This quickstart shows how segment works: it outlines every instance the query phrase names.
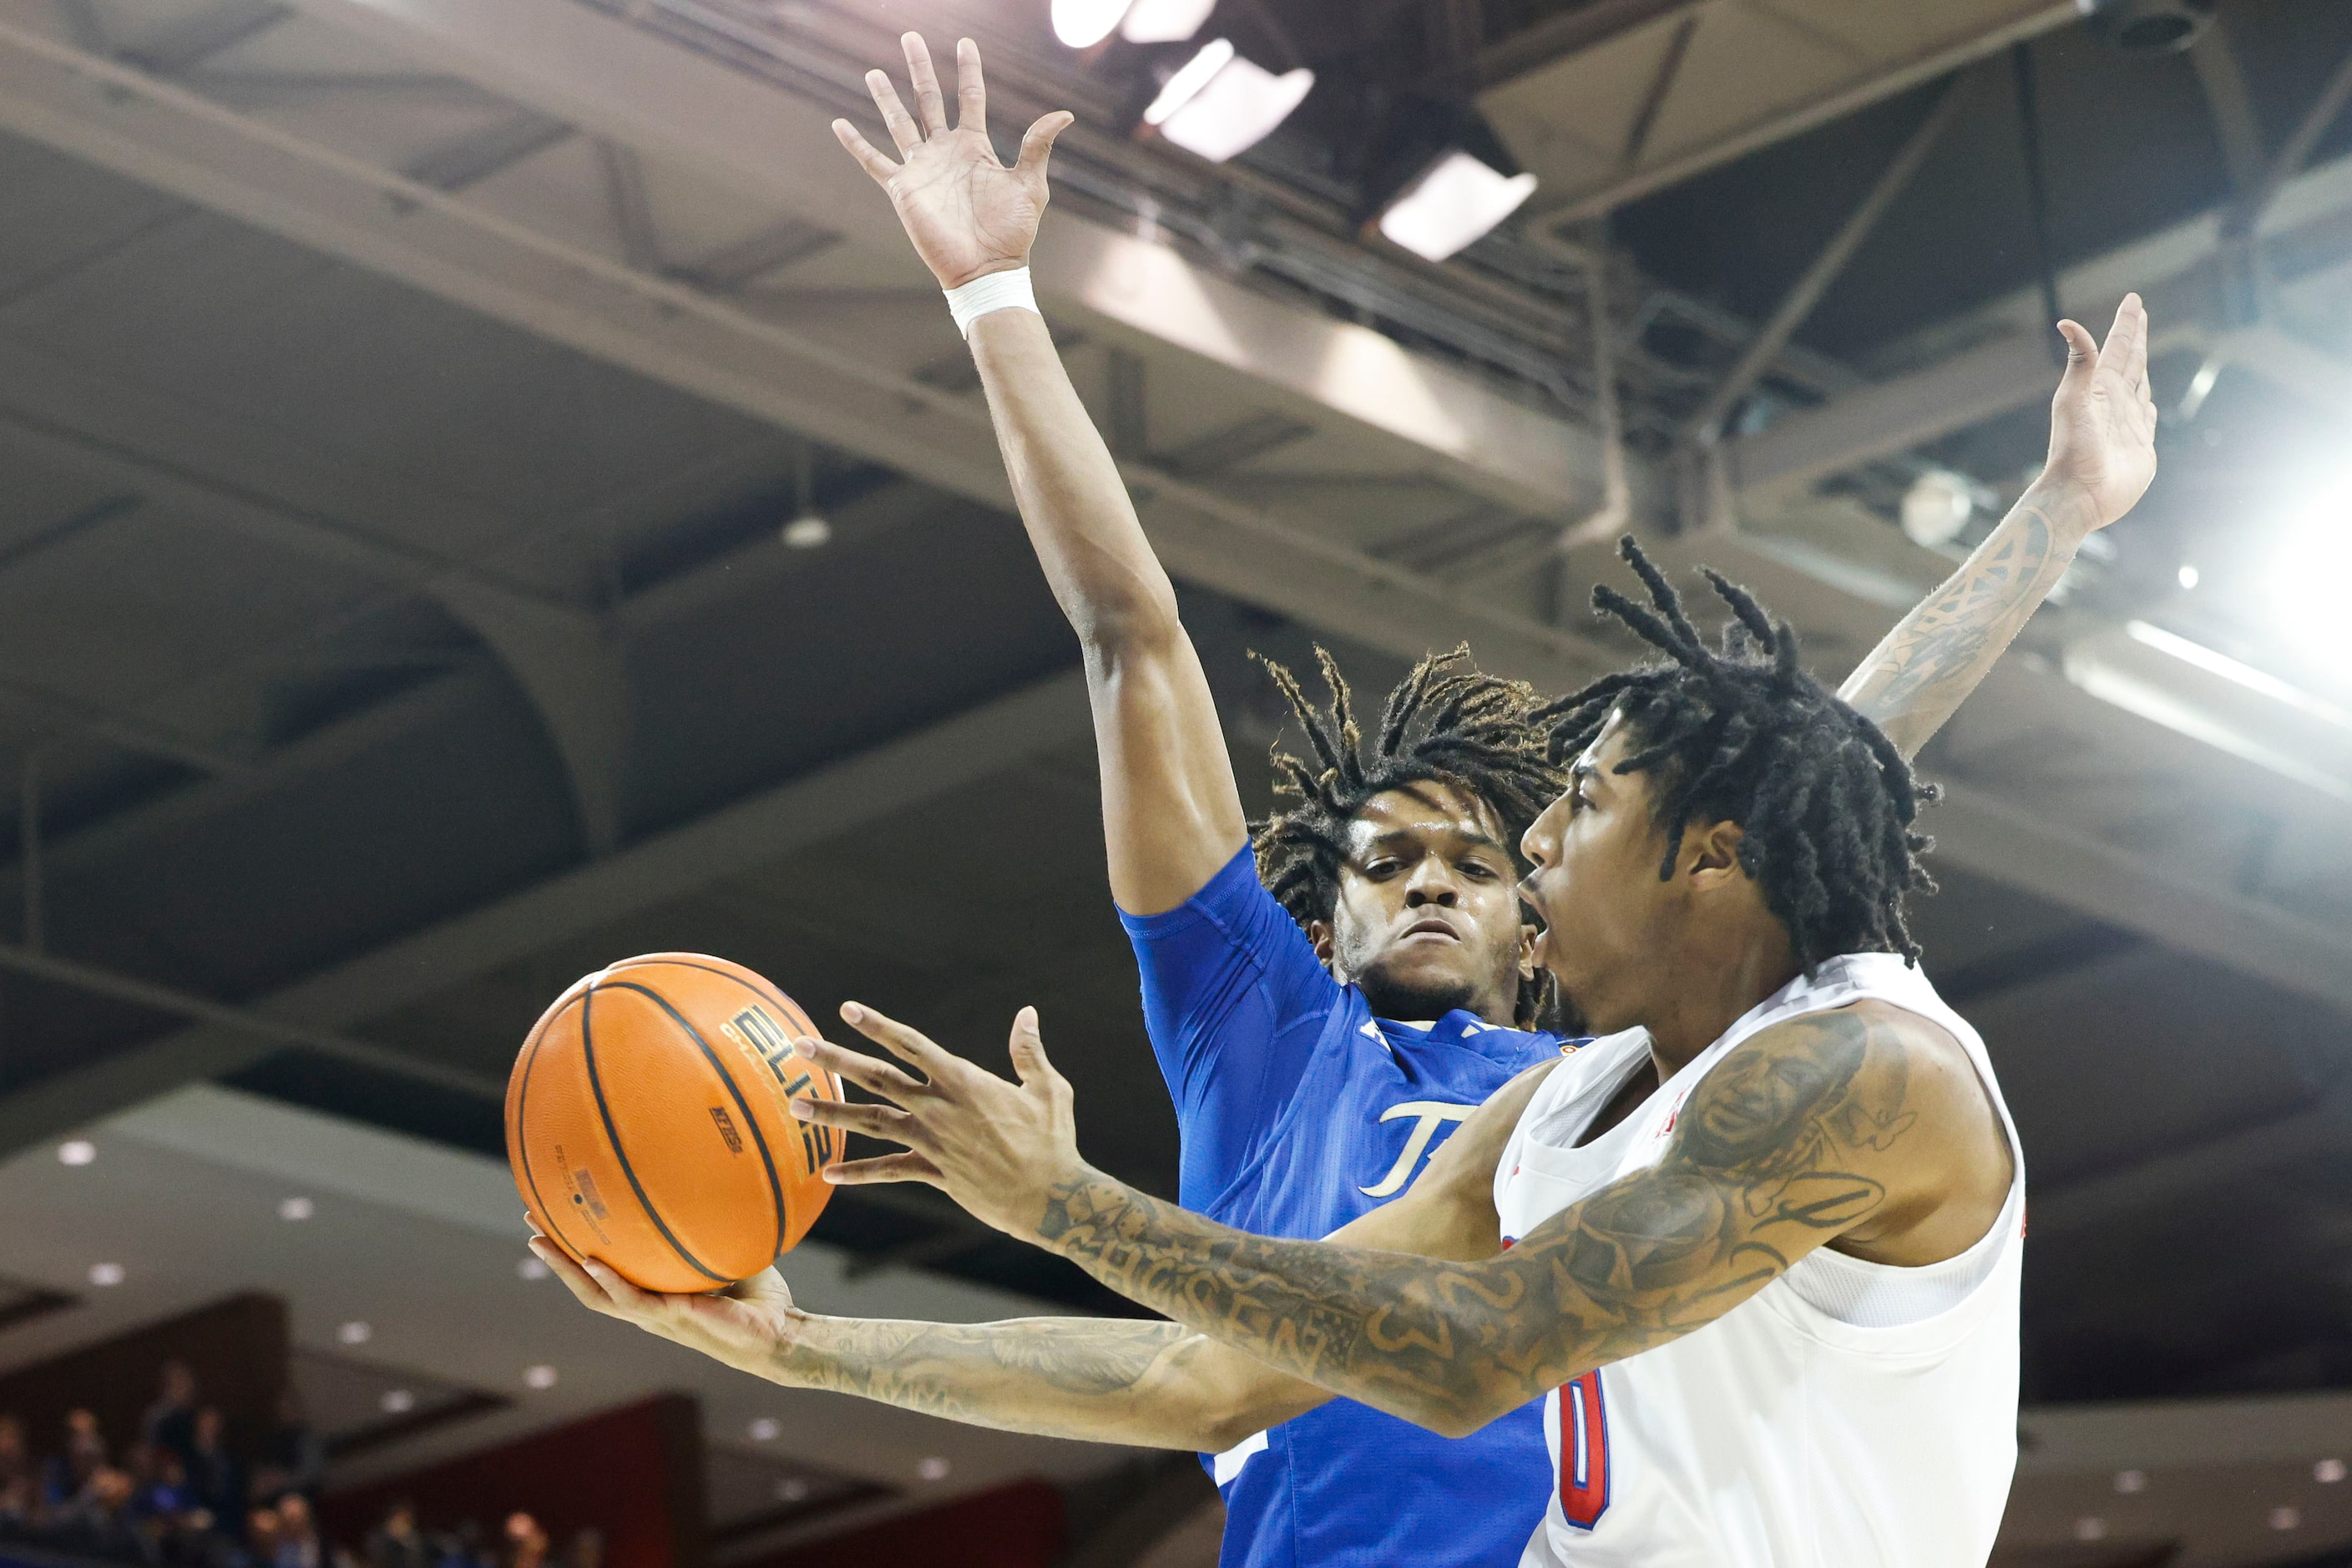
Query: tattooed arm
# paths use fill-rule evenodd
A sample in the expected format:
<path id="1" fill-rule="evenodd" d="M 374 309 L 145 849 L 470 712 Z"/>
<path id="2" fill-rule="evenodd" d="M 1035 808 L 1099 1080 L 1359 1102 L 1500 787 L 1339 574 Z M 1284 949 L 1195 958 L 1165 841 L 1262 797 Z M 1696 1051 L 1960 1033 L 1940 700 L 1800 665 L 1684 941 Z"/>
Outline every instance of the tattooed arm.
<path id="1" fill-rule="evenodd" d="M 2051 446 L 2042 474 L 1962 567 L 1902 620 L 1852 675 L 1839 694 L 1884 730 L 1906 756 L 1915 755 L 1972 691 L 2071 564 L 2084 538 L 2126 513 L 2144 492 L 2154 474 L 2156 409 L 2147 390 L 2147 313 L 2137 294 L 2126 297 L 2103 347 L 2074 321 L 2060 323 L 2068 343 L 2068 366 L 2053 401 Z"/>
<path id="2" fill-rule="evenodd" d="M 1279 1371 L 1454 1436 L 1471 1431 L 1581 1372 L 1691 1332 L 1729 1310 L 1823 1244 L 1876 1260 L 1915 1267 L 1956 1256 L 1983 1235 L 2006 1200 L 2011 1152 L 1966 1053 L 1946 1034 L 1915 1016 L 1868 1001 L 1763 1030 L 1699 1082 L 1658 1165 L 1604 1188 L 1485 1260 L 1436 1259 L 1344 1244 L 1255 1237 L 1153 1200 L 1088 1167 L 1076 1156 L 1067 1085 L 1046 1061 L 1026 1009 L 1012 1042 L 1018 1085 L 982 1072 L 901 1026 L 863 1011 L 851 1022 L 924 1072 L 924 1083 L 836 1047 L 823 1047 L 825 1066 L 860 1072 L 904 1109 L 796 1102 L 796 1114 L 908 1144 L 885 1169 L 941 1185 L 976 1215 L 1069 1258 L 1113 1289 Z"/>
<path id="3" fill-rule="evenodd" d="M 663 1296 L 636 1289 L 593 1259 L 584 1267 L 539 1236 L 531 1246 L 585 1305 L 779 1384 L 848 1394 L 973 1425 L 1066 1438 L 1213 1452 L 1328 1401 L 1331 1394 L 1174 1322 L 1098 1319 L 1026 1319 L 968 1325 L 826 1317 L 801 1311 L 774 1268 L 715 1296 Z M 1491 1195 L 1491 1172 L 1547 1065 L 1519 1075 L 1463 1123 L 1405 1194 L 1333 1233 L 1337 1241 L 1463 1261 L 1493 1256 L 1501 1247 Z"/>

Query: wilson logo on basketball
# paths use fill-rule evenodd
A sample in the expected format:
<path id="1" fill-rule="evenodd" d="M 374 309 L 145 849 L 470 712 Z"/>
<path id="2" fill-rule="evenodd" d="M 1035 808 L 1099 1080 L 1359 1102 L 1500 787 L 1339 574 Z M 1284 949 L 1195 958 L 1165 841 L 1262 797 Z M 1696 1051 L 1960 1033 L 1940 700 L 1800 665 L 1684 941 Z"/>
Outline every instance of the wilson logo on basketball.
<path id="1" fill-rule="evenodd" d="M 755 1051 L 778 1078 L 782 1078 L 781 1060 L 792 1053 L 792 1044 L 779 1025 L 762 1009 L 753 1005 L 735 1015 L 730 1021 L 730 1028 Z"/>
<path id="2" fill-rule="evenodd" d="M 713 1106 L 709 1108 L 709 1113 L 730 1154 L 739 1155 L 742 1152 L 743 1144 L 740 1134 L 730 1116 L 723 1107 Z"/>

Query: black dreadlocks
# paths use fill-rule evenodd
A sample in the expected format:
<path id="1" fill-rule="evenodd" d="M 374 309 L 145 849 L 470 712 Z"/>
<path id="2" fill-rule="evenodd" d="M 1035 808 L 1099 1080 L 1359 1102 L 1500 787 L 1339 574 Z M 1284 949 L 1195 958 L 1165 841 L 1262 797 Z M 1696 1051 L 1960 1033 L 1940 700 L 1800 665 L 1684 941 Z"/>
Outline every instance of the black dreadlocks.
<path id="1" fill-rule="evenodd" d="M 1655 769 L 1659 778 L 1655 814 L 1669 837 L 1660 879 L 1671 877 L 1685 827 L 1693 819 L 1733 821 L 1744 830 L 1738 858 L 1784 926 L 1807 972 L 1827 958 L 1853 951 L 1897 952 L 1916 964 L 1920 951 L 1907 926 L 1904 903 L 1911 890 L 1936 890 L 1918 858 L 1933 842 L 1913 829 L 1919 804 L 1936 798 L 1882 731 L 1800 668 L 1798 637 L 1786 623 L 1773 621 L 1751 595 L 1710 569 L 1704 575 L 1734 614 L 1718 651 L 1706 647 L 1665 577 L 1627 535 L 1619 549 L 1650 591 L 1651 610 L 1602 584 L 1593 591 L 1595 611 L 1613 616 L 1669 657 L 1664 661 L 1604 678 L 1541 711 L 1554 722 L 1548 755 L 1556 763 L 1586 750 L 1612 711 L 1622 711 L 1635 739 L 1616 773 Z"/>
<path id="2" fill-rule="evenodd" d="M 1426 783 L 1452 784 L 1492 807 L 1516 864 L 1520 836 L 1564 786 L 1564 772 L 1546 749 L 1538 695 L 1526 684 L 1485 674 L 1471 666 L 1466 644 L 1449 654 L 1423 658 L 1390 695 L 1369 756 L 1355 716 L 1351 691 L 1327 649 L 1315 652 L 1330 699 L 1327 707 L 1313 704 L 1290 669 L 1258 656 L 1304 731 L 1312 762 L 1274 748 L 1277 795 L 1299 803 L 1252 826 L 1252 841 L 1262 882 L 1300 925 L 1333 918 L 1349 822 L 1374 795 Z M 1548 1024 L 1555 1008 L 1549 976 L 1521 985 L 1517 1018 L 1523 1027 Z"/>

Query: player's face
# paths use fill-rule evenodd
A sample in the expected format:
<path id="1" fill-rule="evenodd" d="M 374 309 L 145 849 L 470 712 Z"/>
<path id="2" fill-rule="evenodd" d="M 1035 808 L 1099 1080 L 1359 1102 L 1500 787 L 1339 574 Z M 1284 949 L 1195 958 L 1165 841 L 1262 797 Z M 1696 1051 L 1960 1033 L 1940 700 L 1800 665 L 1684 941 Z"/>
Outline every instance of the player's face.
<path id="1" fill-rule="evenodd" d="M 1339 978 L 1360 985 L 1376 1015 L 1404 1020 L 1433 1019 L 1454 1008 L 1465 1008 L 1494 1023 L 1511 1023 L 1522 974 L 1533 974 L 1532 928 L 1525 925 L 1514 883 L 1517 872 L 1492 809 L 1476 797 L 1449 785 L 1427 784 L 1377 795 L 1352 820 L 1334 919 L 1312 927 L 1318 952 Z"/>
<path id="2" fill-rule="evenodd" d="M 1535 952 L 1593 1032 L 1620 1029 L 1638 977 L 1666 951 L 1677 889 L 1657 876 L 1666 842 L 1654 819 L 1648 773 L 1616 774 L 1613 767 L 1627 754 L 1628 732 L 1613 714 L 1592 744 L 1573 764 L 1570 786 L 1532 825 L 1522 840 L 1522 853 L 1533 868 L 1523 885 L 1524 895 L 1544 922 Z"/>

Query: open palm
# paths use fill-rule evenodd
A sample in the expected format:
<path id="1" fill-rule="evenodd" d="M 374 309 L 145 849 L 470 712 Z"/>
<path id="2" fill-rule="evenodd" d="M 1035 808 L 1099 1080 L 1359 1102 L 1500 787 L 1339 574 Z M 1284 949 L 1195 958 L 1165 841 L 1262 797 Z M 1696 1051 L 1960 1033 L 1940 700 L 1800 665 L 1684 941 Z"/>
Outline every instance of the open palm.
<path id="1" fill-rule="evenodd" d="M 834 121 L 835 136 L 887 194 L 918 252 L 944 289 L 953 289 L 985 274 L 1024 266 L 1049 198 L 1046 165 L 1053 141 L 1074 119 L 1065 110 L 1048 114 L 1031 125 L 1013 165 L 1001 163 L 987 135 L 985 90 L 978 48 L 970 38 L 958 44 L 959 115 L 955 128 L 949 128 L 942 96 L 924 39 L 910 31 L 901 39 L 920 121 L 908 113 L 886 72 L 869 71 L 866 82 L 903 162 L 896 163 L 874 147 L 846 119 Z"/>
<path id="2" fill-rule="evenodd" d="M 2068 365 L 2053 400 L 2051 441 L 2045 470 L 2046 478 L 2077 488 L 2091 499 L 2099 527 L 2112 522 L 2132 509 L 2150 484 L 2157 467 L 2155 436 L 2158 416 L 2147 381 L 2147 315 L 2138 294 L 2124 300 L 2104 345 L 2095 343 L 2087 331 L 2071 320 L 2059 324 L 2068 346 Z"/>

